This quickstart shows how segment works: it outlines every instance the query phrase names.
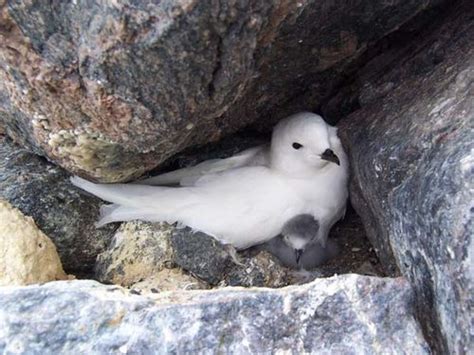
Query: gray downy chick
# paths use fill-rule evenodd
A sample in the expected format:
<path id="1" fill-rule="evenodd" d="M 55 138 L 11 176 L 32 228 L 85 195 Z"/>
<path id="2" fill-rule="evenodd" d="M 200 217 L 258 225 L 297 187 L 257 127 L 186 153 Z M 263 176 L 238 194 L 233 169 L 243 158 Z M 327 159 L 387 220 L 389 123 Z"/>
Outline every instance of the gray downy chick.
<path id="1" fill-rule="evenodd" d="M 302 214 L 294 217 L 285 224 L 282 230 L 282 234 L 263 244 L 260 248 L 273 254 L 280 260 L 283 265 L 293 268 L 309 270 L 318 266 L 337 255 L 338 251 L 337 244 L 328 239 L 325 248 L 316 238 L 320 226 L 318 221 L 311 215 L 307 214 Z"/>

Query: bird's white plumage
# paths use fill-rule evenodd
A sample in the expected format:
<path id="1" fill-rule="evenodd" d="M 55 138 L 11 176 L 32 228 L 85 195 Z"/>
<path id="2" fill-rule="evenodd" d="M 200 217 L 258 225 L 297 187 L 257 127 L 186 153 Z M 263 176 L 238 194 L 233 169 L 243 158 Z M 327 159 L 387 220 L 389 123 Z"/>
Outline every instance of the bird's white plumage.
<path id="1" fill-rule="evenodd" d="M 135 182 L 135 184 L 148 185 L 172 185 L 191 186 L 195 184 L 195 182 L 204 176 L 221 172 L 226 170 L 249 166 L 264 166 L 268 164 L 268 146 L 258 146 L 246 150 L 226 159 L 218 159 L 208 160 L 198 164 L 196 166 L 184 168 Z"/>
<path id="2" fill-rule="evenodd" d="M 305 112 L 288 117 L 278 124 L 274 130 L 270 147 L 256 147 L 229 158 L 204 162 L 193 168 L 182 169 L 133 184 L 94 184 L 78 177 L 71 178 L 75 185 L 113 204 L 104 208 L 99 224 L 136 219 L 155 221 L 179 222 L 211 235 L 240 249 L 267 241 L 279 234 L 286 221 L 299 214 L 312 214 L 320 225 L 317 238 L 324 244 L 330 228 L 344 213 L 347 196 L 348 162 L 335 128 L 326 124 L 320 116 Z M 339 159 L 340 165 L 324 160 L 320 156 L 328 149 L 332 150 Z M 179 184 L 183 187 L 147 186 L 142 184 Z M 295 141 L 301 145 L 300 149 L 292 148 Z"/>

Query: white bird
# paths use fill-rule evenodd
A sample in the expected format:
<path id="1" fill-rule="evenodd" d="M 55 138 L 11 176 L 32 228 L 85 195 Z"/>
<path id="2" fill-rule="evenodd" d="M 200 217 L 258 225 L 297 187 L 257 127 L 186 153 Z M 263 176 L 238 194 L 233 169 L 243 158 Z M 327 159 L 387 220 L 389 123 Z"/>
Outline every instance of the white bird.
<path id="1" fill-rule="evenodd" d="M 71 178 L 73 184 L 113 204 L 103 206 L 98 226 L 113 222 L 137 219 L 154 222 L 163 221 L 183 224 L 212 236 L 224 243 L 242 249 L 265 242 L 280 234 L 286 222 L 299 214 L 311 214 L 319 223 L 316 239 L 324 246 L 331 226 L 344 215 L 347 197 L 348 161 L 337 134 L 337 129 L 329 125 L 318 115 L 306 111 L 289 117 L 279 122 L 274 128 L 270 146 L 255 147 L 229 158 L 203 162 L 193 168 L 182 169 L 133 184 L 95 184 L 78 177 Z M 295 249 L 304 249 L 306 238 L 285 238 L 286 243 Z M 180 184 L 182 187 L 148 186 L 140 184 Z"/>

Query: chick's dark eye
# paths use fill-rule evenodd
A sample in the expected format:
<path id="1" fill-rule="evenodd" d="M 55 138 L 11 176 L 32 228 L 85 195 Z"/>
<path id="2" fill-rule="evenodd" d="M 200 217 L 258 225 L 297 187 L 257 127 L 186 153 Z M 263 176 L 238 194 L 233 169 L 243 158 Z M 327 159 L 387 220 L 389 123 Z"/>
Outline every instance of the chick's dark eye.
<path id="1" fill-rule="evenodd" d="M 292 145 L 293 148 L 297 150 L 303 147 L 303 145 L 299 143 L 296 142 L 295 141 Z"/>

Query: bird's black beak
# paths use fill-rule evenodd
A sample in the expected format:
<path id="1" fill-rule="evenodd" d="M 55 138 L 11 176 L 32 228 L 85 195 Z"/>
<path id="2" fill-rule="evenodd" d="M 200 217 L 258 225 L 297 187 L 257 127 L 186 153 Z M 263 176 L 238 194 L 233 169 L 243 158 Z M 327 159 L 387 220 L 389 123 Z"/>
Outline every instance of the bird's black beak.
<path id="1" fill-rule="evenodd" d="M 296 263 L 299 264 L 299 262 L 303 253 L 303 249 L 295 249 Z"/>
<path id="2" fill-rule="evenodd" d="M 339 159 L 334 153 L 331 149 L 326 149 L 321 155 L 321 159 L 331 162 L 336 163 L 334 164 L 340 165 L 340 163 Z"/>

